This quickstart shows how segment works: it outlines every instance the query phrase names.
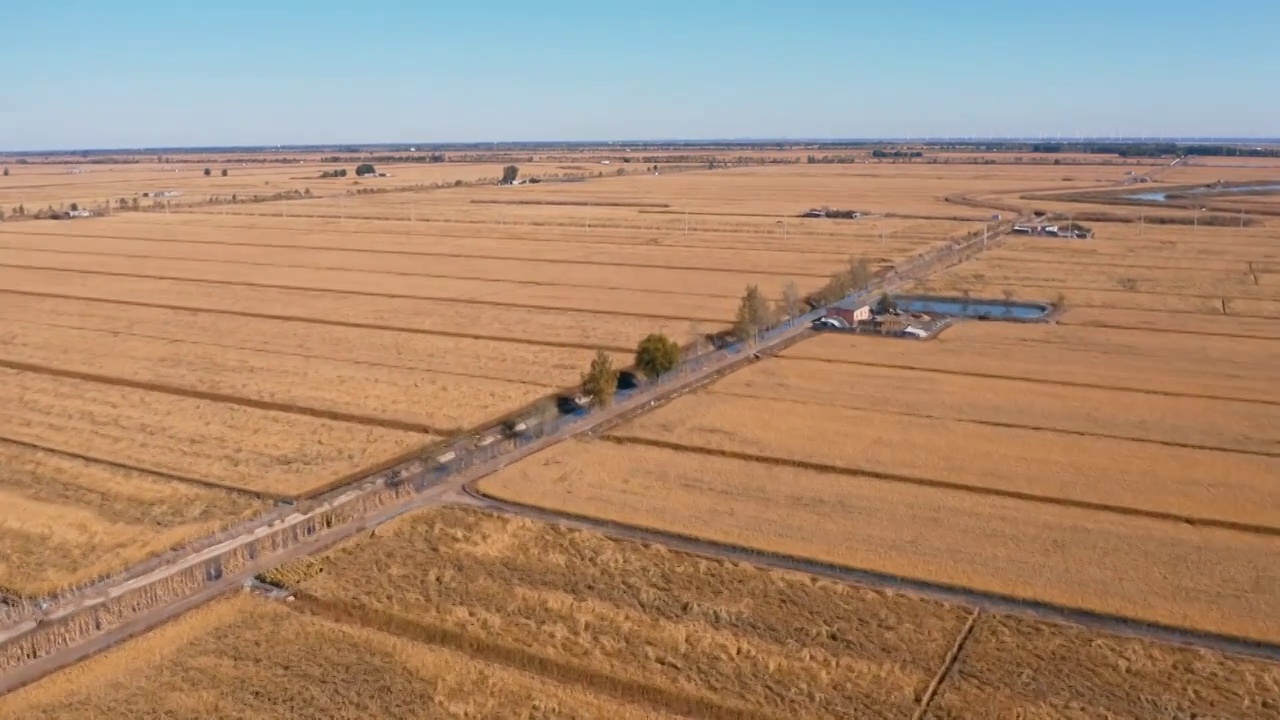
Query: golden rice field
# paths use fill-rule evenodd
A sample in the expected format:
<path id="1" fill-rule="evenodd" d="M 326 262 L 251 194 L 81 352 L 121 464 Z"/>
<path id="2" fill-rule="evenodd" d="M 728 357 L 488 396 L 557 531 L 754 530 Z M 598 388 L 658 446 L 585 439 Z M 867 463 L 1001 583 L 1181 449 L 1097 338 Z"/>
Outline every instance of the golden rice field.
<path id="1" fill-rule="evenodd" d="M 1265 282 L 1276 241 L 1257 229 L 1149 228 L 1106 224 L 1090 242 L 1018 238 L 918 285 L 918 291 L 997 297 L 1009 286 L 1022 298 L 1051 300 L 1063 292 L 1069 310 L 1054 324 L 960 323 L 929 342 L 825 334 L 614 429 L 604 439 L 568 444 L 519 463 L 483 481 L 481 487 L 499 497 L 875 571 L 1210 632 L 1280 642 L 1280 512 L 1280 387 L 1274 382 L 1280 321 L 1257 313 L 1235 328 L 1230 304 L 1242 298 L 1275 303 L 1280 293 Z M 1144 282 L 1162 297 L 1218 302 L 1217 314 L 1178 304 L 1175 313 L 1094 302 L 1091 289 L 1112 286 L 1121 298 L 1145 296 Z M 1116 278 L 1139 277 L 1137 291 L 1117 287 Z M 1188 262 L 1197 252 L 1210 257 L 1204 267 Z"/>
<path id="2" fill-rule="evenodd" d="M 0 593 L 18 596 L 39 596 L 84 583 L 124 569 L 150 556 L 243 519 L 263 505 L 241 494 L 204 487 L 144 472 L 122 469 L 3 440 L 0 444 L 0 501 L 0 542 L 6 550 L 0 558 Z"/>
<path id="3" fill-rule="evenodd" d="M 1060 717 L 1072 712 L 1085 716 L 1178 717 L 1197 712 L 1226 717 L 1271 717 L 1280 685 L 1280 669 L 1265 663 L 1098 634 L 1037 621 L 974 614 L 971 609 L 778 571 L 761 570 L 573 530 L 464 509 L 439 509 L 412 514 L 320 557 L 309 575 L 292 586 L 297 599 L 288 604 L 241 596 L 210 605 L 151 633 L 0 699 L 0 718 L 369 718 L 908 718 L 924 710 L 928 717 Z M 935 694 L 927 693 L 961 638 L 961 650 Z"/>
<path id="4" fill-rule="evenodd" d="M 135 163 L 116 164 L 40 163 L 26 165 L 6 162 L 10 175 L 0 178 L 0 205 L 7 214 L 14 214 L 17 206 L 24 205 L 28 215 L 49 206 L 62 210 L 73 202 L 87 209 L 110 204 L 112 211 L 118 211 L 120 199 L 138 199 L 141 208 L 150 208 L 153 199 L 140 194 L 170 191 L 180 194 L 164 199 L 173 207 L 208 201 L 209 196 L 249 198 L 294 190 L 310 190 L 314 196 L 336 195 L 363 188 L 390 187 L 437 183 L 469 182 L 502 176 L 502 163 L 400 164 L 378 165 L 378 171 L 389 173 L 392 177 L 320 179 L 321 172 L 345 166 L 351 174 L 355 164 L 322 163 L 319 156 L 300 157 L 301 162 L 241 162 L 238 157 L 198 158 L 196 162 L 156 162 L 153 155 Z M 529 172 L 539 173 L 537 166 L 529 166 Z M 203 174 L 207 166 L 211 171 L 210 177 Z"/>
<path id="5" fill-rule="evenodd" d="M 886 169 L 838 172 L 797 167 L 651 174 L 504 188 L 478 186 L 360 195 L 317 183 L 311 200 L 195 207 L 68 221 L 0 222 L 0 373 L 11 390 L 0 402 L 0 439 L 92 464 L 99 475 L 238 492 L 250 499 L 308 496 L 500 418 L 574 384 L 596 350 L 605 348 L 625 363 L 639 339 L 658 330 L 684 343 L 727 326 L 748 283 L 775 297 L 791 282 L 803 292 L 820 286 L 855 255 L 883 267 L 977 227 L 972 220 L 898 217 L 865 222 L 806 221 L 744 215 L 749 204 L 779 193 L 777 208 L 794 217 L 811 206 L 864 201 L 868 210 L 901 209 L 909 187 L 878 191 Z M 237 167 L 212 158 L 210 178 L 190 163 L 84 166 L 16 165 L 0 185 L 0 206 L 27 190 L 85 204 L 90 190 L 111 188 L 110 196 L 153 190 L 162 180 L 183 191 L 179 206 L 202 195 L 235 192 L 247 181 L 284 190 L 331 167 L 307 156 L 302 165 L 252 164 Z M 387 166 L 393 177 L 361 180 L 364 187 L 435 183 L 451 172 L 471 172 L 465 182 L 501 172 L 499 163 Z M 91 575 L 120 564 L 113 534 L 102 533 L 103 558 L 88 550 L 94 532 L 84 531 L 82 551 L 63 558 Z M 917 193 L 924 204 L 935 203 L 964 177 L 951 169 L 927 176 Z M 650 213 L 674 197 L 698 198 L 703 205 L 690 218 Z M 591 164 L 526 166 L 527 174 L 599 173 Z M 1020 182 L 1027 173 L 990 172 L 996 184 Z M 0 522 L 16 521 L 16 502 L 0 513 Z M 28 595 L 44 585 L 15 583 L 15 591 Z M 41 517 L 52 518 L 57 506 L 46 502 Z M 507 197 L 540 204 L 505 205 Z"/>

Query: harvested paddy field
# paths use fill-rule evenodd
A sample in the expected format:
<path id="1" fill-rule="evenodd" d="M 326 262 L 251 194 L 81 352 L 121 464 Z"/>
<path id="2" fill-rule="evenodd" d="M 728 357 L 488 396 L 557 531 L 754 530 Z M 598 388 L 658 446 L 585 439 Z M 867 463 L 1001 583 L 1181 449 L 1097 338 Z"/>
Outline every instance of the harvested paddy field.
<path id="1" fill-rule="evenodd" d="M 225 166 L 210 160 L 211 176 L 185 163 L 166 175 L 142 164 L 77 173 L 49 165 L 22 167 L 0 184 L 0 205 L 10 192 L 42 191 L 96 209 L 96 199 L 74 196 L 102 184 L 104 200 L 174 189 L 174 212 L 128 212 L 67 222 L 35 221 L 0 223 L 0 368 L 13 391 L 0 406 L 0 439 L 203 488 L 228 488 L 270 498 L 304 496 L 387 466 L 446 437 L 462 435 L 575 383 L 597 348 L 626 358 L 642 337 L 660 331 L 684 344 L 730 324 L 745 286 L 756 283 L 772 298 L 793 282 L 802 293 L 817 288 L 856 255 L 882 268 L 977 227 L 970 219 L 879 218 L 874 222 L 803 222 L 793 216 L 827 200 L 807 197 L 834 175 L 755 171 L 743 175 L 672 172 L 609 185 L 604 195 L 650 187 L 667 198 L 711 182 L 702 202 L 730 201 L 722 214 L 654 215 L 667 201 L 640 194 L 630 200 L 596 196 L 595 181 L 522 187 L 430 187 L 352 195 L 342 183 L 317 183 L 310 200 L 176 207 L 233 192 L 255 195 L 289 190 L 328 164 Z M 382 168 L 397 177 L 364 180 L 369 191 L 443 182 L 438 173 L 462 168 L 498 176 L 501 164 Z M 792 220 L 749 214 L 735 196 L 758 197 L 789 187 Z M 866 177 L 848 177 L 848 187 L 874 187 Z M 263 193 L 241 186 L 252 177 Z M 529 175 L 548 171 L 530 163 Z M 515 196 L 532 202 L 509 207 Z"/>
<path id="2" fill-rule="evenodd" d="M 433 438 L 423 434 L 364 425 L 120 385 L 0 368 L 0 383 L 13 391 L 0 395 L 0 438 L 33 445 L 53 452 L 95 460 L 180 479 L 196 484 L 226 487 L 277 496 L 295 496 L 339 477 L 361 472 L 430 442 Z"/>
<path id="3" fill-rule="evenodd" d="M 1018 718 L 1036 720 L 1067 718 L 1233 718 L 1256 720 L 1280 718 L 1280 664 L 1225 656 L 1220 654 L 1117 637 L 1103 637 L 1082 629 L 1002 616 L 980 616 L 946 682 L 942 686 L 925 717 L 934 720 L 956 720 L 976 718 Z"/>
<path id="4" fill-rule="evenodd" d="M 206 158 L 193 162 L 155 162 L 152 156 L 142 162 L 107 165 L 64 163 L 9 165 L 9 176 L 0 177 L 0 204 L 8 214 L 16 215 L 16 206 L 23 205 L 29 215 L 48 206 L 61 210 L 74 202 L 85 209 L 121 211 L 120 199 L 125 199 L 125 210 L 137 199 L 140 210 L 163 209 L 165 203 L 175 208 L 208 201 L 210 197 L 228 198 L 235 194 L 244 203 L 256 196 L 267 197 L 277 193 L 309 190 L 314 198 L 339 195 L 355 190 L 354 179 L 321 179 L 321 172 L 355 164 L 320 163 L 317 155 L 298 162 L 241 162 L 242 158 Z M 436 183 L 472 182 L 501 176 L 502 164 L 489 163 L 379 165 L 379 170 L 390 173 L 393 177 L 361 179 L 362 188 L 394 187 Z M 176 193 L 163 199 L 148 196 L 164 192 Z M 212 169 L 209 177 L 204 175 L 204 167 Z"/>
<path id="5" fill-rule="evenodd" d="M 617 718 L 621 720 L 658 720 L 678 717 L 502 664 L 474 659 L 464 652 L 415 642 L 395 635 L 292 611 L 281 604 L 242 596 L 202 608 L 138 640 L 0 699 L 0 718 L 53 717 L 82 720 L 152 719 L 201 720 L 212 717 L 274 720 L 324 718 L 401 720 L 464 718 Z"/>
<path id="6" fill-rule="evenodd" d="M 252 514 L 261 505 L 241 494 L 202 487 L 156 475 L 90 461 L 0 440 L 0 507 L 0 544 L 6 549 L 0 560 L 0 592 L 26 597 L 37 597 L 103 577 L 185 541 L 229 525 Z"/>
<path id="7" fill-rule="evenodd" d="M 507 500 L 882 573 L 1182 627 L 1267 640 L 1280 641 L 1280 570 L 1272 560 L 1280 550 L 1280 538 L 1140 517 L 896 481 L 859 473 L 827 471 L 695 451 L 612 442 L 604 440 L 564 443 L 496 473 L 479 483 L 485 493 Z M 754 452 L 770 448 L 742 446 Z"/>
<path id="8" fill-rule="evenodd" d="M 156 312 L 129 308 L 93 329 L 79 329 L 43 317 L 41 323 L 9 318 L 0 355 L 0 365 L 108 382 L 119 381 L 150 389 L 385 428 L 432 434 L 453 434 L 554 392 L 558 385 L 576 384 L 580 368 L 589 364 L 590 351 L 454 338 L 443 338 L 347 328 L 325 328 L 314 325 L 161 311 L 152 333 L 145 326 L 127 330 L 129 316 Z M 92 325 L 93 318 L 71 321 L 79 325 Z"/>
<path id="9" fill-rule="evenodd" d="M 1273 718 L 1280 675 L 1276 665 L 1017 618 L 973 613 L 972 609 L 779 571 L 763 570 L 474 510 L 442 509 L 416 513 L 277 575 L 291 578 L 297 600 L 284 604 L 246 596 L 217 601 L 151 633 L 0 698 L 0 718 L 53 717 L 92 720 L 120 717 L 121 707 L 135 718 L 510 718 L 905 718 L 926 709 L 926 718 L 1053 717 L 1088 709 L 1087 717 L 1173 717 L 1192 712 L 1222 717 Z M 954 664 L 927 706 L 926 690 L 961 639 Z"/>
<path id="10" fill-rule="evenodd" d="M 811 339 L 610 431 L 602 440 L 568 445 L 512 466 L 481 483 L 486 492 L 508 499 L 894 575 L 1231 636 L 1280 641 L 1280 576 L 1269 559 L 1280 555 L 1280 390 L 1274 374 L 1280 323 L 1265 312 L 1280 299 L 1269 286 L 1274 239 L 1256 230 L 1170 228 L 1167 236 L 1125 225 L 1104 225 L 1090 242 L 1018 238 L 916 286 L 915 290 L 995 298 L 1011 287 L 1016 297 L 1051 301 L 1062 291 L 1069 310 L 1054 324 L 959 323 L 928 343 L 830 334 Z M 1235 317 L 1241 303 L 1250 303 L 1251 317 Z"/>
<path id="11" fill-rule="evenodd" d="M 275 605 L 244 598 L 207 608 L 160 631 L 0 700 L 0 717 L 98 717 L 112 708 L 131 707 L 138 717 L 205 717 L 215 715 L 298 717 L 432 717 L 464 702 L 479 703 L 467 717 L 572 717 L 897 718 L 910 717 L 969 616 L 968 609 L 781 572 L 767 571 L 472 510 L 444 509 L 410 515 L 319 558 L 320 573 L 296 585 L 297 601 Z M 156 672 L 137 675 L 137 658 L 160 656 Z"/>

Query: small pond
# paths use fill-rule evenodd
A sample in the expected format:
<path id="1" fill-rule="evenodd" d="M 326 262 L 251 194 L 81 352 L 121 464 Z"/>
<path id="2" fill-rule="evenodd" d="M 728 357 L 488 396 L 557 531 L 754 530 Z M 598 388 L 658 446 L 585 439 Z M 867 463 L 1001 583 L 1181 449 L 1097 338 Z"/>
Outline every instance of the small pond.
<path id="1" fill-rule="evenodd" d="M 1226 187 L 1204 187 L 1185 190 L 1151 191 L 1123 195 L 1124 199 L 1158 203 L 1169 202 L 1169 195 L 1184 196 L 1208 196 L 1225 195 L 1235 193 L 1259 193 L 1280 192 L 1280 183 Z"/>
<path id="2" fill-rule="evenodd" d="M 917 296 L 896 296 L 892 298 L 900 312 L 945 316 L 978 318 L 983 317 L 1004 320 L 1040 320 L 1046 318 L 1052 310 L 1052 306 L 1042 303 L 1006 300 L 972 299 L 949 297 Z"/>

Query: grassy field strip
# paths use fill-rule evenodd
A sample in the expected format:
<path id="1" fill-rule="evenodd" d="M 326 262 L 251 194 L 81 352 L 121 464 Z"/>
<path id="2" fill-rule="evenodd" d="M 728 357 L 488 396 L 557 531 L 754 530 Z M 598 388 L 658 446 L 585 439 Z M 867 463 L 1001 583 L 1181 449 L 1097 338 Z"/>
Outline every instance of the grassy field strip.
<path id="1" fill-rule="evenodd" d="M 1280 639 L 1280 571 L 1272 559 L 1280 549 L 1280 539 L 1225 530 L 953 491 L 653 447 L 586 441 L 564 443 L 480 481 L 485 493 L 521 503 L 881 573 L 1184 628 L 1274 642 Z"/>
<path id="2" fill-rule="evenodd" d="M 51 262 L 70 270 L 98 269 L 119 271 L 131 268 L 167 273 L 213 273 L 213 277 L 260 279 L 261 273 L 278 274 L 337 273 L 352 277 L 366 276 L 376 285 L 425 279 L 458 282 L 472 281 L 516 283 L 533 287 L 555 285 L 577 288 L 634 290 L 662 295 L 691 295 L 714 298 L 740 296 L 745 284 L 759 284 L 775 295 L 789 279 L 775 275 L 728 273 L 708 276 L 705 271 L 640 268 L 628 266 L 591 265 L 592 270 L 562 268 L 560 262 L 477 260 L 461 258 L 451 264 L 435 258 L 428 262 L 418 260 L 423 269 L 411 269 L 413 265 L 380 256 L 365 256 L 385 262 L 345 262 L 329 265 L 239 260 L 224 256 L 220 259 L 173 258 L 105 252 L 46 250 L 17 250 L 0 248 L 0 260 L 9 265 L 47 267 Z M 697 291 L 671 291 L 672 287 L 699 287 Z M 818 286 L 816 275 L 801 279 Z"/>
<path id="3" fill-rule="evenodd" d="M 814 264 L 813 268 L 802 271 L 769 267 L 744 269 L 714 265 L 627 262 L 606 256 L 587 260 L 581 252 L 572 258 L 480 256 L 439 252 L 371 252 L 348 250 L 236 246 L 231 252 L 224 246 L 207 243 L 181 244 L 170 241 L 147 241 L 116 239 L 94 243 L 37 238 L 26 242 L 0 242 L 0 250 L 59 253 L 81 255 L 222 262 L 292 268 L 336 269 L 472 279 L 522 279 L 526 275 L 514 276 L 510 274 L 515 264 L 536 276 L 545 276 L 548 266 L 583 266 L 582 274 L 594 275 L 603 269 L 628 268 L 647 276 L 651 270 L 667 270 L 682 273 L 696 271 L 708 274 L 713 281 L 718 275 L 769 276 L 785 274 L 806 281 L 829 278 L 833 269 L 847 263 L 847 257 Z M 571 271 L 557 274 L 574 276 L 581 273 Z"/>
<path id="4" fill-rule="evenodd" d="M 621 445 L 635 445 L 745 461 L 762 465 L 799 468 L 834 475 L 843 475 L 928 488 L 954 491 L 1041 504 L 1079 509 L 1122 516 L 1179 523 L 1199 527 L 1207 527 L 1263 536 L 1280 536 L 1280 528 L 1231 520 L 1199 517 L 1137 507 L 996 487 L 978 485 L 970 482 L 945 480 L 802 460 L 789 459 L 748 452 L 712 448 L 669 441 L 636 437 L 611 435 L 604 437 L 605 441 Z"/>
<path id="5" fill-rule="evenodd" d="M 703 250 L 716 252 L 750 250 L 770 254 L 843 256 L 851 245 L 906 250 L 909 246 L 937 243 L 952 233 L 973 229 L 968 224 L 939 227 L 938 223 L 909 223 L 880 219 L 868 224 L 845 225 L 834 231 L 815 232 L 804 226 L 789 227 L 786 247 L 775 225 L 759 232 L 737 229 L 731 242 L 719 233 L 673 230 L 563 227 L 553 228 L 497 222 L 469 222 L 452 229 L 449 222 L 420 219 L 415 222 L 363 220 L 359 223 L 311 222 L 304 218 L 288 218 L 272 225 L 270 216 L 234 222 L 236 216 L 200 215 L 180 223 L 156 224 L 163 216 L 121 216 L 93 224 L 93 236 L 164 240 L 191 239 L 209 235 L 217 241 L 244 231 L 294 245 L 300 233 L 309 242 L 322 242 L 325 235 L 336 236 L 335 242 L 349 242 L 351 237 L 369 236 L 378 246 L 421 248 L 424 243 L 432 247 L 467 249 L 491 241 L 525 246 L 603 247 L 621 250 L 644 248 Z M 21 234 L 54 235 L 65 233 L 52 226 L 24 229 Z M 880 242 L 881 225 L 885 231 L 885 243 Z"/>
<path id="6" fill-rule="evenodd" d="M 617 678 L 634 685 L 661 688 L 717 705 L 749 709 L 778 717 L 900 717 L 910 712 L 967 616 L 964 609 L 904 595 L 893 595 L 789 573 L 771 572 L 518 519 L 459 509 L 440 509 L 401 518 L 378 529 L 377 537 L 361 536 L 320 558 L 325 572 L 300 582 L 299 592 L 353 609 L 362 617 L 411 618 L 439 641 L 515 658 L 524 665 L 560 667 L 581 678 Z M 393 557 L 408 548 L 424 562 L 408 572 Z"/>
<path id="7" fill-rule="evenodd" d="M 1207 314 L 1199 315 L 1183 314 L 1171 315 L 1165 312 L 1091 307 L 1071 307 L 1058 320 L 1059 324 L 1149 331 L 1265 339 L 1280 340 L 1280 319 L 1227 317 L 1220 314 Z"/>
<path id="8" fill-rule="evenodd" d="M 1123 290 L 1072 289 L 1069 293 L 1058 285 L 1022 285 L 1015 287 L 989 279 L 982 281 L 962 281 L 940 274 L 912 284 L 908 287 L 908 291 L 928 294 L 957 295 L 966 290 L 974 297 L 1000 298 L 1005 290 L 1013 290 L 1015 298 L 1052 302 L 1060 293 L 1065 297 L 1068 309 L 1084 307 L 1124 310 L 1147 310 L 1160 312 L 1223 315 L 1224 301 L 1220 296 L 1211 298 L 1135 292 Z"/>
<path id="9" fill-rule="evenodd" d="M 1138 514 L 1182 522 L 1221 524 L 1253 532 L 1280 532 L 1280 462 L 1278 458 L 1221 453 L 1114 440 L 896 416 L 882 416 L 875 412 L 825 406 L 819 415 L 793 403 L 705 394 L 694 399 L 687 396 L 612 431 L 610 437 L 714 454 L 728 454 L 776 464 L 796 464 L 880 477 L 887 481 L 968 491 L 981 495 L 1002 495 L 1049 504 L 1063 503 L 1123 514 Z M 857 428 L 857 442 L 830 442 L 830 427 Z M 768 418 L 767 422 L 742 421 L 751 417 Z M 776 433 L 775 427 L 788 427 L 789 433 Z M 1240 504 L 1240 497 L 1251 497 L 1252 503 Z"/>
<path id="10" fill-rule="evenodd" d="M 667 327 L 669 331 L 688 322 L 652 315 L 619 316 L 603 312 L 564 310 L 553 314 L 537 308 L 496 307 L 468 302 L 384 297 L 313 290 L 291 290 L 240 286 L 231 294 L 224 285 L 181 280 L 167 281 L 0 268 L 6 305 L 20 303 L 22 297 L 39 298 L 37 308 L 57 306 L 59 299 L 91 306 L 97 303 L 197 312 L 211 312 L 342 327 L 355 327 L 504 340 L 554 347 L 630 347 L 655 328 Z"/>
<path id="11" fill-rule="evenodd" d="M 983 258 L 999 264 L 1014 265 L 1024 262 L 1047 265 L 1069 265 L 1079 269 L 1125 268 L 1136 267 L 1148 269 L 1165 268 L 1184 270 L 1203 269 L 1228 272 L 1248 269 L 1251 257 L 1225 258 L 1220 254 L 1207 253 L 1200 255 L 1178 249 L 1172 252 L 1167 248 L 1155 243 L 1139 251 L 1117 251 L 1109 246 L 1095 246 L 1037 247 L 1014 241 L 1010 241 Z"/>
<path id="12" fill-rule="evenodd" d="M 182 342 L 399 369 L 422 370 L 455 376 L 497 380 L 544 387 L 575 383 L 593 353 L 584 348 L 555 348 L 509 341 L 409 333 L 385 330 L 339 327 L 247 317 L 80 302 L 50 301 L 23 302 L 21 297 L 14 307 L 0 307 L 0 316 L 15 324 L 14 333 L 38 333 L 34 326 L 67 329 L 50 331 L 55 338 L 63 334 L 103 333 Z M 623 352 L 635 351 L 633 347 L 611 348 Z"/>
<path id="13" fill-rule="evenodd" d="M 1198 258 L 1131 257 L 1129 262 L 1114 261 L 1121 256 L 1105 256 L 1113 260 L 1103 260 L 1091 255 L 1081 255 L 1020 252 L 1015 254 L 995 254 L 983 257 L 978 267 L 1005 270 L 1013 268 L 1035 268 L 1043 273 L 1057 267 L 1066 266 L 1075 271 L 1090 271 L 1095 269 L 1113 272 L 1136 270 L 1147 272 L 1154 270 L 1166 270 L 1177 274 L 1186 273 L 1190 275 L 1209 273 L 1219 276 L 1233 277 L 1239 273 L 1249 273 L 1249 262 L 1242 260 L 1228 261 Z"/>
<path id="14" fill-rule="evenodd" d="M 283 284 L 278 280 L 274 282 L 221 279 L 214 277 L 201 277 L 199 273 L 182 276 L 153 275 L 131 272 L 77 269 L 73 270 L 52 266 L 0 264 L 0 268 L 54 272 L 62 274 L 76 284 L 83 275 L 132 278 L 159 281 L 191 281 L 240 288 L 244 287 L 302 291 L 328 292 L 384 298 L 418 300 L 448 300 L 499 307 L 572 311 L 601 311 L 619 316 L 654 317 L 655 313 L 626 309 L 656 303 L 651 294 L 598 288 L 578 294 L 593 297 L 594 302 L 581 297 L 579 306 L 562 306 L 533 303 L 504 302 L 492 299 L 493 295 L 504 294 L 528 298 L 530 286 L 519 288 L 510 283 L 484 282 L 483 286 L 492 289 L 488 294 L 479 288 L 478 281 L 458 281 L 447 284 L 469 283 L 471 289 L 461 296 L 439 287 L 445 283 L 409 284 L 400 292 L 366 290 L 362 288 L 386 287 L 387 283 L 363 282 L 346 282 L 328 289 L 319 278 L 308 278 L 306 284 Z M 679 306 L 682 311 L 698 310 L 706 313 L 698 316 L 660 313 L 664 317 L 677 320 L 709 322 L 725 322 L 732 317 L 734 302 L 732 298 L 719 299 L 713 303 L 706 297 L 683 295 Z"/>
<path id="15" fill-rule="evenodd" d="M 198 477 L 255 492 L 291 496 L 341 475 L 358 472 L 431 442 L 432 436 L 331 421 L 298 414 L 275 412 L 145 390 L 0 368 L 0 381 L 18 392 L 0 394 L 0 435 L 50 448 L 75 446 L 76 452 L 103 460 L 178 475 Z"/>
<path id="16" fill-rule="evenodd" d="M 594 248 L 585 243 L 560 243 L 542 241 L 503 244 L 491 250 L 475 242 L 441 245 L 433 236 L 406 243 L 403 238 L 377 238 L 379 245 L 367 247 L 297 243 L 271 243 L 207 239 L 159 239 L 65 233 L 56 236 L 48 234 L 25 236 L 1 235 L 0 247 L 18 249 L 113 252 L 133 256 L 224 259 L 232 255 L 241 259 L 281 263 L 304 252 L 307 259 L 322 260 L 353 268 L 374 258 L 397 258 L 404 262 L 430 258 L 511 261 L 552 262 L 573 265 L 593 265 L 688 270 L 702 269 L 712 272 L 787 274 L 799 277 L 829 277 L 832 268 L 847 262 L 848 255 L 832 253 L 813 254 L 812 259 L 780 251 L 754 251 L 750 253 L 703 249 L 692 252 L 663 244 L 641 245 L 621 249 L 617 246 L 603 245 Z"/>
<path id="17" fill-rule="evenodd" d="M 562 719 L 672 720 L 676 717 L 639 705 L 624 703 L 521 670 L 475 661 L 465 654 L 295 612 L 277 603 L 241 595 L 200 608 L 153 632 L 0 699 L 0 718 L 60 717 L 117 718 L 122 708 L 172 720 L 202 720 L 209 717 L 265 718 L 376 718 L 388 720 L 518 717 L 529 712 Z"/>
<path id="18" fill-rule="evenodd" d="M 1035 274 L 1022 270 L 1003 271 L 993 270 L 989 273 L 979 266 L 965 266 L 962 272 L 953 271 L 937 279 L 962 287 L 977 283 L 990 283 L 1015 289 L 1031 287 L 1051 287 L 1069 294 L 1075 291 L 1107 290 L 1122 289 L 1120 283 L 1128 280 L 1120 274 L 1112 276 L 1094 276 L 1083 274 L 1055 276 L 1048 274 Z M 1172 295 L 1185 297 L 1239 299 L 1268 298 L 1265 288 L 1256 287 L 1247 273 L 1242 273 L 1229 279 L 1224 276 L 1196 279 L 1188 277 L 1178 278 L 1167 276 L 1157 278 L 1129 277 L 1137 283 L 1133 289 L 1125 289 L 1126 293 L 1139 294 Z"/>
<path id="19" fill-rule="evenodd" d="M 1149 396 L 1127 397 L 1121 405 L 1114 391 L 1062 387 L 1024 380 L 956 377 L 904 369 L 838 366 L 816 361 L 790 358 L 746 368 L 722 379 L 704 392 L 736 397 L 760 398 L 803 405 L 844 408 L 926 418 L 1161 444 L 1211 450 L 1280 456 L 1280 408 L 1235 402 Z"/>
<path id="20" fill-rule="evenodd" d="M 134 337 L 119 334 L 12 323 L 5 335 L 8 341 L 0 350 L 0 366 L 53 376 L 110 384 L 263 410 L 281 412 L 361 425 L 442 436 L 465 430 L 512 407 L 520 407 L 554 391 L 553 385 L 442 375 L 410 368 L 380 367 L 375 372 L 366 364 L 321 359 L 301 353 L 290 355 L 212 345 Z"/>
<path id="21" fill-rule="evenodd" d="M 754 711 L 742 705 L 726 703 L 690 692 L 671 688 L 670 684 L 638 681 L 605 671 L 597 671 L 590 665 L 549 657 L 528 646 L 515 645 L 481 634 L 470 634 L 451 627 L 388 611 L 373 609 L 362 604 L 334 597 L 320 598 L 302 592 L 297 594 L 289 609 L 342 625 L 375 631 L 421 645 L 442 648 L 462 654 L 474 661 L 531 673 L 541 678 L 603 695 L 619 702 L 647 707 L 657 711 L 708 719 L 781 720 L 783 716 Z"/>
<path id="22" fill-rule="evenodd" d="M 23 597 L 39 597 L 119 571 L 183 541 L 235 524 L 260 510 L 263 504 L 243 494 L 221 491 L 155 474 L 0 439 L 0 501 L 7 511 L 0 517 L 0 539 L 6 551 L 0 559 L 0 591 Z"/>
<path id="23" fill-rule="evenodd" d="M 1269 340 L 1223 339 L 1207 343 L 1187 336 L 1062 325 L 1017 325 L 975 322 L 958 324 L 948 329 L 937 341 L 922 343 L 884 342 L 878 338 L 823 336 L 787 349 L 781 356 L 857 366 L 900 368 L 947 375 L 1036 381 L 1064 386 L 1270 405 L 1280 404 L 1280 388 L 1266 381 L 1273 376 L 1274 343 Z M 1151 373 L 1151 367 L 1160 367 L 1160 373 Z"/>
<path id="24" fill-rule="evenodd" d="M 788 398 L 772 398 L 779 401 L 819 407 L 828 406 L 878 412 L 901 417 L 940 420 L 993 427 L 1038 431 L 1104 439 L 1132 441 L 1188 449 L 1280 458 L 1280 450 L 1267 449 L 1259 450 L 1239 449 L 1182 441 L 1153 439 L 1124 435 L 1111 434 L 1085 430 L 1076 430 L 1018 422 L 955 417 L 928 412 L 915 412 L 907 410 L 889 410 L 879 406 L 842 402 L 835 403 L 816 400 L 796 400 Z M 724 396 L 748 399 L 770 396 L 746 392 L 718 391 Z"/>
<path id="25" fill-rule="evenodd" d="M 179 482 L 195 487 L 224 492 L 232 492 L 248 496 L 253 499 L 272 501 L 285 498 L 284 495 L 258 492 L 234 485 L 191 475 L 186 475 L 118 460 L 107 459 L 82 452 L 72 445 L 60 446 L 46 442 L 37 442 L 19 438 L 0 435 L 0 444 L 21 448 L 32 451 L 47 453 L 67 460 L 80 461 L 102 467 L 131 473 L 142 474 L 161 480 Z"/>
<path id="26" fill-rule="evenodd" d="M 1191 717 L 1270 718 L 1280 716 L 1280 664 L 1119 637 L 1100 638 L 1088 630 L 1068 625 L 1042 623 L 1010 616 L 984 614 L 978 621 L 952 673 L 933 702 L 927 720 L 976 717 L 1039 720 L 1068 717 L 1089 718 Z M 1179 688 L 1175 693 L 1168 688 L 1173 677 Z"/>

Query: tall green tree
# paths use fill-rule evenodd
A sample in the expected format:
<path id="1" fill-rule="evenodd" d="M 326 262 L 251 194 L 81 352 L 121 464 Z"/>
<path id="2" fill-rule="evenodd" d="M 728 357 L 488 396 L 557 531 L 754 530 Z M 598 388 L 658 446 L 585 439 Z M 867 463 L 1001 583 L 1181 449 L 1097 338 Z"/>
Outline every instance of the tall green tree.
<path id="1" fill-rule="evenodd" d="M 203 171 L 203 173 L 205 177 L 209 177 L 212 175 L 212 171 L 210 167 L 205 167 Z"/>
<path id="2" fill-rule="evenodd" d="M 673 369 L 679 364 L 681 352 L 679 345 L 662 333 L 654 333 L 647 336 L 638 344 L 635 359 L 635 367 L 643 374 L 650 379 L 655 379 Z"/>
<path id="3" fill-rule="evenodd" d="M 519 171 L 518 166 L 512 164 L 504 167 L 500 183 L 504 185 L 510 185 L 514 183 L 518 177 Z"/>
<path id="4" fill-rule="evenodd" d="M 582 391 L 589 396 L 592 407 L 606 407 L 610 405 L 616 392 L 619 372 L 614 368 L 612 357 L 603 350 L 598 350 L 587 372 L 582 375 Z"/>
<path id="5" fill-rule="evenodd" d="M 377 172 L 373 164 L 367 163 L 362 163 L 357 166 L 355 173 L 357 177 L 363 177 L 369 175 L 376 175 Z"/>

